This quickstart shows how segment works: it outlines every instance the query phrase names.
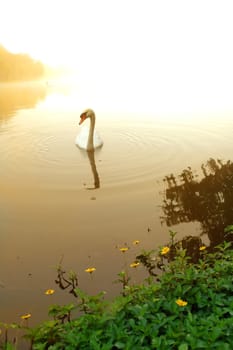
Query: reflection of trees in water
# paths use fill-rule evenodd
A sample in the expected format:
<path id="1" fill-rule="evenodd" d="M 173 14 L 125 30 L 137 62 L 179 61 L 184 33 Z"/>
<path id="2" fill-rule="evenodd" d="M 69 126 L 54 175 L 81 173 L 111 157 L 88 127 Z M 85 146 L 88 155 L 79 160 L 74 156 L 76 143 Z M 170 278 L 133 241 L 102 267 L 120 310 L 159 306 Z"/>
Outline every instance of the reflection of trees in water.
<path id="1" fill-rule="evenodd" d="M 18 110 L 23 109 L 34 108 L 39 101 L 45 99 L 46 95 L 46 87 L 41 84 L 37 83 L 33 84 L 34 83 L 22 84 L 4 84 L 0 86 L 0 122 L 6 120 L 14 115 Z"/>
<path id="2" fill-rule="evenodd" d="M 190 168 L 185 170 L 176 178 L 174 175 L 166 176 L 164 180 L 167 184 L 165 195 L 164 203 L 162 207 L 165 216 L 162 218 L 168 226 L 195 221 L 201 222 L 203 234 L 207 234 L 209 238 L 211 247 L 228 238 L 224 236 L 224 228 L 233 223 L 233 163 L 229 160 L 226 164 L 219 160 L 209 159 L 205 165 L 204 163 L 201 167 L 204 177 L 199 181 Z"/>

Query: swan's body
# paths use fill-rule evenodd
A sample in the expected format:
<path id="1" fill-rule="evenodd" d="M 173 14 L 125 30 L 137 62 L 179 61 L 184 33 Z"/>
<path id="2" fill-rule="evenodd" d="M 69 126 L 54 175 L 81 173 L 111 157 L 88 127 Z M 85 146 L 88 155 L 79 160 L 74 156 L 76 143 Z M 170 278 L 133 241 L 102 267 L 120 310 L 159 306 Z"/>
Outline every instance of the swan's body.
<path id="1" fill-rule="evenodd" d="M 90 109 L 88 109 L 81 114 L 80 119 L 79 125 L 80 125 L 88 118 L 90 118 L 90 124 L 89 128 L 85 127 L 82 128 L 80 132 L 77 136 L 75 142 L 78 147 L 85 150 L 90 151 L 100 147 L 103 145 L 103 141 L 95 130 L 95 112 Z"/>
<path id="2" fill-rule="evenodd" d="M 98 133 L 94 130 L 93 138 L 93 142 L 91 141 L 88 147 L 88 142 L 91 126 L 90 124 L 90 127 L 84 126 L 82 128 L 80 132 L 77 136 L 75 142 L 78 147 L 85 150 L 90 151 L 103 145 L 103 142 L 100 137 Z"/>

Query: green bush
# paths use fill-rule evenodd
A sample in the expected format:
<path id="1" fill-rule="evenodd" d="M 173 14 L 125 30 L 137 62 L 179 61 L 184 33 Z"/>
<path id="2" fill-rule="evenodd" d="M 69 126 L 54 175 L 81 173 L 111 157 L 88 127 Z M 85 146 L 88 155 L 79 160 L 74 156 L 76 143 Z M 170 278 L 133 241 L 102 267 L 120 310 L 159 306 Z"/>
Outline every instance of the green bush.
<path id="1" fill-rule="evenodd" d="M 161 350 L 176 349 L 180 350 L 197 349 L 233 349 L 233 252 L 229 248 L 230 244 L 224 244 L 215 253 L 205 254 L 203 260 L 198 264 L 190 264 L 183 251 L 171 262 L 165 266 L 165 272 L 155 281 L 150 279 L 138 286 L 125 286 L 124 295 L 117 298 L 111 303 L 104 302 L 104 307 L 101 307 L 103 302 L 101 297 L 94 298 L 82 295 L 85 300 L 85 304 L 89 306 L 88 312 L 71 321 L 63 323 L 56 321 L 45 323 L 37 328 L 33 335 L 33 349 L 39 350 L 46 349 L 54 350 L 67 349 L 91 349 L 96 350 L 125 349 L 157 349 Z"/>
<path id="2" fill-rule="evenodd" d="M 184 250 L 176 246 L 177 255 L 171 262 L 160 264 L 164 271 L 155 277 L 150 275 L 142 284 L 133 286 L 126 283 L 124 285 L 123 295 L 117 297 L 111 302 L 104 301 L 104 293 L 92 296 L 87 295 L 78 288 L 75 289 L 75 294 L 79 303 L 62 306 L 54 305 L 50 307 L 49 313 L 55 319 L 43 323 L 36 328 L 27 330 L 27 336 L 32 342 L 31 348 L 37 350 L 72 350 L 76 349 L 111 350 L 123 349 L 127 350 L 152 349 L 167 350 L 171 349 L 184 350 L 194 349 L 229 350 L 233 349 L 233 253 L 230 243 L 223 243 L 212 254 L 203 249 L 202 258 L 197 264 L 192 264 L 186 256 Z M 80 316 L 72 319 L 72 312 L 74 308 L 79 308 Z M 150 251 L 147 255 L 147 264 L 150 259 L 154 261 L 154 252 Z M 168 255 L 171 246 L 161 250 Z M 121 283 L 125 282 L 125 276 L 119 273 Z"/>

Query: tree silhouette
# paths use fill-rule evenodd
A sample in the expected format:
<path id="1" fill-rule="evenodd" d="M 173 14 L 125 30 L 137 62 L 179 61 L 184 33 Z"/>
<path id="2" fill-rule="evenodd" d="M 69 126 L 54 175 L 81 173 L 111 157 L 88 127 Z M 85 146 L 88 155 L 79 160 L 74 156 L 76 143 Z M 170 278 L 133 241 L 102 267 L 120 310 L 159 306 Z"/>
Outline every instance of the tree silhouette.
<path id="1" fill-rule="evenodd" d="M 34 80 L 42 77 L 44 73 L 44 67 L 42 63 L 34 60 L 29 56 L 25 54 L 14 54 L 9 52 L 2 46 L 0 46 L 0 81 L 2 82 L 17 81 Z"/>
<path id="2" fill-rule="evenodd" d="M 201 223 L 202 233 L 208 235 L 210 242 L 210 246 L 214 246 L 225 240 L 233 240 L 233 237 L 225 234 L 224 229 L 233 223 L 233 164 L 230 160 L 224 163 L 220 160 L 215 160 L 211 158 L 206 163 L 201 166 L 203 177 L 200 181 L 194 174 L 190 167 L 184 170 L 177 178 L 172 174 L 163 178 L 167 185 L 165 196 L 162 207 L 164 214 L 162 220 L 166 222 L 167 226 L 171 226 L 181 223 L 197 221 Z"/>

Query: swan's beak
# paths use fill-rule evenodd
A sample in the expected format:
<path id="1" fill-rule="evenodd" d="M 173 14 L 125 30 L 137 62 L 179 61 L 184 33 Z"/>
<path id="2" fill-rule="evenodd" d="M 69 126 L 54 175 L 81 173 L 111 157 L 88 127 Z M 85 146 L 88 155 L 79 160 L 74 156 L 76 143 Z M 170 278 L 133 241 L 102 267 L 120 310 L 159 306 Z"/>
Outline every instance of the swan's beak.
<path id="1" fill-rule="evenodd" d="M 80 120 L 79 125 L 81 125 L 87 117 L 86 114 L 87 113 L 82 113 L 80 116 Z"/>

